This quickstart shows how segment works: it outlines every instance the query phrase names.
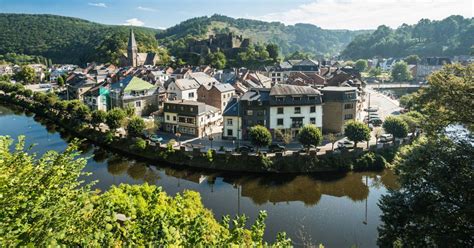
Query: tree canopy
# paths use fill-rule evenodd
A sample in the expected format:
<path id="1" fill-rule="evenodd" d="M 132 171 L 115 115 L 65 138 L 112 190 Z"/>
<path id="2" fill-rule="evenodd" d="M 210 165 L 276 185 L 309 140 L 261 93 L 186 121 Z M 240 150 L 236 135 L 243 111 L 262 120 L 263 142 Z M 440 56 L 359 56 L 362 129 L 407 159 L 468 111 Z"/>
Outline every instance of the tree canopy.
<path id="1" fill-rule="evenodd" d="M 413 78 L 411 73 L 406 62 L 402 61 L 395 63 L 391 71 L 391 76 L 394 82 L 404 82 L 412 80 Z"/>
<path id="2" fill-rule="evenodd" d="M 368 141 L 370 138 L 370 130 L 367 125 L 359 121 L 352 120 L 347 122 L 346 121 L 344 132 L 348 139 L 354 142 L 354 147 L 357 147 L 357 143 L 363 141 Z"/>
<path id="3" fill-rule="evenodd" d="M 316 146 L 320 145 L 320 144 L 322 140 L 322 135 L 321 130 L 314 125 L 306 125 L 300 129 L 298 133 L 298 139 L 300 143 L 304 146 L 308 148 L 312 145 Z"/>
<path id="4" fill-rule="evenodd" d="M 263 126 L 259 125 L 250 128 L 248 133 L 251 143 L 259 148 L 264 147 L 270 145 L 272 141 L 272 137 L 271 134 L 267 128 Z"/>
<path id="5" fill-rule="evenodd" d="M 205 247 L 238 246 L 262 247 L 271 245 L 279 247 L 292 245 L 283 232 L 278 235 L 274 244 L 268 244 L 263 241 L 266 212 L 261 212 L 249 230 L 246 226 L 247 217 L 241 215 L 232 221 L 228 215 L 220 222 L 215 219 L 211 211 L 203 207 L 199 193 L 191 191 L 185 191 L 173 197 L 167 195 L 160 187 L 146 184 L 113 186 L 103 193 L 91 190 L 92 185 L 83 183 L 81 177 L 86 176 L 82 171 L 86 163 L 86 158 L 77 158 L 77 143 L 73 142 L 64 152 L 50 151 L 39 157 L 29 154 L 24 148 L 25 142 L 22 136 L 12 149 L 13 140 L 8 137 L 0 136 L 0 207 L 0 244 L 7 246 L 104 246 L 108 247 L 129 246 L 166 246 Z"/>
<path id="6" fill-rule="evenodd" d="M 390 116 L 385 119 L 385 120 L 383 124 L 383 127 L 386 132 L 393 135 L 394 138 L 404 138 L 407 136 L 409 129 L 408 125 L 403 119 L 399 117 Z"/>

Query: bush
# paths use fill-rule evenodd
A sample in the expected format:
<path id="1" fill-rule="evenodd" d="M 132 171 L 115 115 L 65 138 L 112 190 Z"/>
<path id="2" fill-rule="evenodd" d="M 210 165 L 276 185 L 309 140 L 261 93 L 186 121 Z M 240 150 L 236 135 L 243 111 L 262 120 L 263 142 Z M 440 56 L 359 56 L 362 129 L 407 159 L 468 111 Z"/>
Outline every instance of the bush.
<path id="1" fill-rule="evenodd" d="M 137 138 L 133 146 L 134 149 L 138 151 L 142 151 L 146 149 L 147 145 L 146 141 L 141 138 Z"/>
<path id="2" fill-rule="evenodd" d="M 273 166 L 273 162 L 269 157 L 261 155 L 259 155 L 259 157 L 262 168 L 267 169 L 271 168 Z"/>
<path id="3" fill-rule="evenodd" d="M 209 149 L 208 150 L 206 153 L 206 157 L 209 162 L 213 162 L 214 158 L 213 160 L 213 150 Z"/>
<path id="4" fill-rule="evenodd" d="M 356 171 L 378 170 L 381 170 L 387 167 L 387 163 L 384 157 L 380 155 L 373 152 L 368 152 L 361 156 L 361 157 L 357 158 L 352 168 Z"/>

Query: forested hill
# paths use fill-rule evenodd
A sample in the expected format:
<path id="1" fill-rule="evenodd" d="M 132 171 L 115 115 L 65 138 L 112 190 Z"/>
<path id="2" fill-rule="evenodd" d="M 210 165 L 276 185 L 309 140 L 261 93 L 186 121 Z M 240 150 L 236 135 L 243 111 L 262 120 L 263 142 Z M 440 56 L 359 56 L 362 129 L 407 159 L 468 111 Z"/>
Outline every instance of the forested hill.
<path id="1" fill-rule="evenodd" d="M 186 38 L 206 38 L 211 34 L 233 32 L 246 38 L 250 38 L 253 43 L 276 43 L 280 48 L 282 53 L 286 55 L 295 51 L 301 51 L 317 55 L 335 55 L 342 51 L 345 47 L 356 35 L 370 32 L 368 31 L 330 30 L 322 29 L 314 25 L 308 24 L 285 25 L 279 22 L 268 22 L 245 19 L 235 19 L 230 17 L 219 15 L 214 15 L 210 17 L 205 16 L 190 19 L 168 29 L 158 35 L 160 42 L 173 49 L 178 49 L 184 46 Z"/>
<path id="2" fill-rule="evenodd" d="M 40 55 L 52 59 L 53 63 L 70 63 L 83 64 L 90 61 L 109 62 L 116 62 L 120 53 L 125 52 L 130 27 L 123 26 L 105 25 L 75 18 L 51 15 L 9 14 L 0 14 L 0 54 L 12 53 L 34 55 Z M 155 37 L 158 30 L 147 28 L 140 28 L 134 27 L 134 30 L 140 51 L 158 51 L 158 43 Z"/>
<path id="3" fill-rule="evenodd" d="M 431 21 L 427 19 L 421 19 L 416 25 L 408 25 L 404 24 L 395 30 L 383 25 L 378 27 L 377 30 L 370 34 L 365 34 L 357 36 L 345 49 L 342 53 L 344 57 L 353 59 L 364 58 L 371 58 L 375 56 L 388 57 L 402 57 L 413 54 L 421 56 L 442 56 L 465 55 L 472 53 L 474 48 L 474 18 L 466 18 L 454 15 L 439 21 Z"/>

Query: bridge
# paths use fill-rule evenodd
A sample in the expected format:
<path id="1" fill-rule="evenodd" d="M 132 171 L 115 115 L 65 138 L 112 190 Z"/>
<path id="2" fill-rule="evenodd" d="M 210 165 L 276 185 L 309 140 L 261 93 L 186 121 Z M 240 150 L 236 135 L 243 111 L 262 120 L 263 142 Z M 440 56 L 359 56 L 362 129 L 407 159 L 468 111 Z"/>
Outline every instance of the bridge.
<path id="1" fill-rule="evenodd" d="M 416 90 L 423 87 L 427 87 L 429 85 L 425 84 L 419 84 L 399 83 L 392 83 L 388 84 L 386 83 L 384 84 L 368 84 L 368 86 L 375 90 L 390 90 L 407 89 Z"/>

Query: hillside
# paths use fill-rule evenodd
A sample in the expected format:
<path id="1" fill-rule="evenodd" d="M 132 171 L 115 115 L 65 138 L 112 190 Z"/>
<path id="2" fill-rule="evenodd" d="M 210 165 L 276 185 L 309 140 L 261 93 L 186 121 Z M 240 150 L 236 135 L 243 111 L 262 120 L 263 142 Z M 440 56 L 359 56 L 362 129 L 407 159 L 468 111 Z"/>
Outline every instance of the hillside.
<path id="1" fill-rule="evenodd" d="M 83 64 L 94 60 L 101 62 L 116 62 L 120 53 L 126 51 L 126 46 L 130 27 L 122 26 L 104 25 L 76 18 L 51 15 L 7 14 L 0 14 L 0 54 L 12 53 L 34 55 L 40 55 L 49 58 L 55 63 L 68 63 Z M 159 30 L 147 28 L 133 28 L 139 45 L 139 50 L 144 52 L 151 51 L 158 52 L 158 43 L 155 36 Z"/>
<path id="2" fill-rule="evenodd" d="M 157 36 L 161 43 L 166 45 L 176 52 L 177 49 L 182 49 L 187 38 L 206 38 L 211 34 L 232 32 L 243 35 L 244 37 L 249 38 L 255 43 L 276 43 L 280 48 L 282 53 L 286 55 L 296 51 L 302 51 L 316 55 L 335 55 L 342 51 L 345 47 L 356 35 L 370 32 L 368 31 L 330 30 L 322 29 L 314 25 L 308 24 L 285 25 L 278 22 L 268 22 L 245 19 L 236 19 L 220 15 L 214 15 L 210 17 L 200 17 L 189 19 L 158 34 Z"/>
<path id="3" fill-rule="evenodd" d="M 431 21 L 427 19 L 423 19 L 414 25 L 403 25 L 396 29 L 392 29 L 384 25 L 380 26 L 373 33 L 360 35 L 355 38 L 346 48 L 342 53 L 344 57 L 353 59 L 364 58 L 371 58 L 375 56 L 388 57 L 402 57 L 413 54 L 421 56 L 442 56 L 465 55 L 471 53 L 474 48 L 474 18 L 465 18 L 461 16 L 451 16 L 443 20 L 437 21 Z"/>

